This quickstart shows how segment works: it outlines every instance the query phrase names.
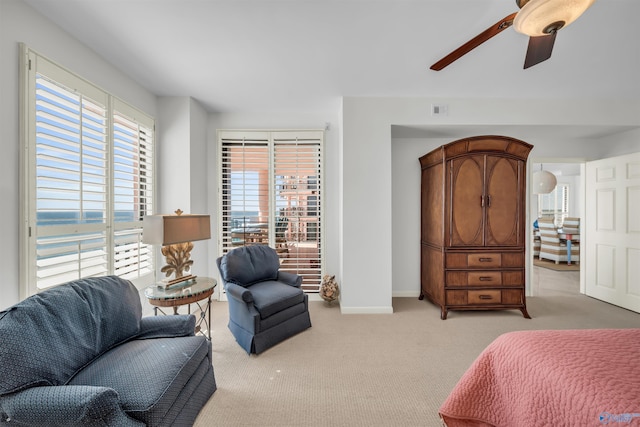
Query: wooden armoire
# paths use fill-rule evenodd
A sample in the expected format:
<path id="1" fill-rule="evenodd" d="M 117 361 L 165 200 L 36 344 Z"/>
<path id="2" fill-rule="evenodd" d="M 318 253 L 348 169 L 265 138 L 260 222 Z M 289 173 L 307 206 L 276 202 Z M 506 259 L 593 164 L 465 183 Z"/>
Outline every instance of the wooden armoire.
<path id="1" fill-rule="evenodd" d="M 478 310 L 519 309 L 525 318 L 530 318 L 526 308 L 525 289 L 525 252 L 526 160 L 533 146 L 517 139 L 503 136 L 476 136 L 455 141 L 440 147 L 420 157 L 421 171 L 421 300 L 425 297 L 441 307 L 441 319 L 446 319 L 449 310 Z"/>

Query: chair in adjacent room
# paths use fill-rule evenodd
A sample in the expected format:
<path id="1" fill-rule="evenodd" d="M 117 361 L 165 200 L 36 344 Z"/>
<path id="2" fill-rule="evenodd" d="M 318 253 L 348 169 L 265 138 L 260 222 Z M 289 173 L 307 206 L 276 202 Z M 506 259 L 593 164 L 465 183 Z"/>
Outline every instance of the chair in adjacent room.
<path id="1" fill-rule="evenodd" d="M 580 217 L 565 217 L 560 234 L 561 240 L 567 245 L 568 259 L 571 263 L 578 263 L 580 260 Z"/>
<path id="2" fill-rule="evenodd" d="M 308 304 L 308 297 L 301 289 L 302 279 L 299 275 L 279 270 L 280 264 L 279 256 L 275 249 L 265 245 L 255 245 L 235 248 L 216 260 L 221 279 L 228 296 L 229 318 L 228 326 L 240 346 L 248 353 L 258 354 L 290 337 L 303 331 L 311 326 Z"/>
<path id="3" fill-rule="evenodd" d="M 540 218 L 538 222 L 540 233 L 541 244 L 539 256 L 540 259 L 548 259 L 553 261 L 557 264 L 561 262 L 568 262 L 568 250 L 566 240 L 562 239 L 554 223 L 553 219 L 547 218 Z M 573 243 L 571 250 L 571 262 L 579 262 L 579 244 Z"/>

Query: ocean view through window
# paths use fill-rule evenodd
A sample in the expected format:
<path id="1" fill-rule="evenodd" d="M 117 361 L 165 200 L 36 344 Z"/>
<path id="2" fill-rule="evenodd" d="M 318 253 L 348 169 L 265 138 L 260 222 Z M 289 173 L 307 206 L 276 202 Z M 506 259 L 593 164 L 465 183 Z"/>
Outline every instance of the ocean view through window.
<path id="1" fill-rule="evenodd" d="M 141 241 L 143 216 L 153 213 L 153 185 L 154 119 L 23 46 L 26 67 L 22 99 L 25 105 L 24 156 L 23 188 L 25 192 L 23 211 L 25 219 L 21 232 L 25 239 L 22 284 L 25 297 L 46 288 L 80 278 L 113 274 L 140 283 L 152 280 L 154 270 L 151 249 Z"/>

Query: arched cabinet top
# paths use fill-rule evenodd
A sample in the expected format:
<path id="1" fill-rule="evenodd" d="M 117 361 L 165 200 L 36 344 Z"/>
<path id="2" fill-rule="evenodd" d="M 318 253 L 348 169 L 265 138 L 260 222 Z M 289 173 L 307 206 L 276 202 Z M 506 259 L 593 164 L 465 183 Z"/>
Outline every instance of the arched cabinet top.
<path id="1" fill-rule="evenodd" d="M 460 139 L 444 145 L 426 154 L 419 158 L 422 168 L 428 167 L 454 157 L 474 153 L 503 154 L 507 156 L 525 161 L 533 147 L 532 145 L 520 140 L 505 136 L 488 135 L 484 136 L 477 136 Z"/>

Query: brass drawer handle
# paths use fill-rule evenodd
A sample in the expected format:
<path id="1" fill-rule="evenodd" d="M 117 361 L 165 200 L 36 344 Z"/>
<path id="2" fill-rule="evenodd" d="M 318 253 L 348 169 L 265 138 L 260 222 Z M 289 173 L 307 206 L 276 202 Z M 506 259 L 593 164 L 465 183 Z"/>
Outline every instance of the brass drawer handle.
<path id="1" fill-rule="evenodd" d="M 479 295 L 479 299 L 485 300 L 489 300 L 494 298 L 490 295 Z"/>
<path id="2" fill-rule="evenodd" d="M 483 276 L 479 277 L 479 280 L 482 281 L 491 281 L 492 279 L 492 277 L 488 276 Z"/>
<path id="3" fill-rule="evenodd" d="M 483 257 L 479 258 L 479 261 L 482 262 L 491 262 L 492 260 L 492 258 L 488 257 Z"/>

